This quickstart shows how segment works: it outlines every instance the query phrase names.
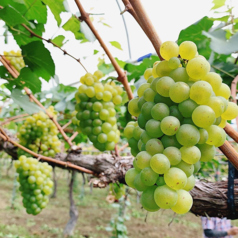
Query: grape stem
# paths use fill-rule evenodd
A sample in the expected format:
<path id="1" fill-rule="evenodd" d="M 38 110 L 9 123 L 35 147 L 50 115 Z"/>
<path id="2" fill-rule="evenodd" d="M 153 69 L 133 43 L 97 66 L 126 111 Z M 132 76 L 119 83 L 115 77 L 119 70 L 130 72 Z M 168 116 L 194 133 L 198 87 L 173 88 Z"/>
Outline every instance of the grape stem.
<path id="1" fill-rule="evenodd" d="M 10 117 L 3 121 L 0 125 L 1 126 L 5 125 L 13 121 L 15 122 L 18 121 L 24 120 L 24 116 L 25 117 L 29 116 L 29 114 L 24 113 L 26 114 L 21 114 L 16 116 Z"/>
<path id="2" fill-rule="evenodd" d="M 17 142 L 8 137 L 8 136 L 0 126 L 0 137 L 5 141 L 7 141 L 21 149 L 32 155 L 37 158 L 39 158 L 44 161 L 49 162 L 50 162 L 66 167 L 77 170 L 81 172 L 87 173 L 90 174 L 94 174 L 94 172 L 90 170 L 84 168 L 77 165 L 73 164 L 69 162 L 65 162 L 48 157 L 38 154 L 28 149 Z"/>
<path id="3" fill-rule="evenodd" d="M 123 84 L 124 88 L 127 93 L 129 99 L 131 99 L 133 98 L 133 94 L 127 79 L 126 72 L 121 69 L 119 65 L 115 59 L 112 55 L 108 48 L 95 28 L 90 19 L 89 14 L 84 9 L 80 1 L 79 0 L 75 0 L 75 2 L 80 12 L 81 16 L 79 17 L 80 21 L 84 21 L 88 26 L 91 30 L 98 41 L 110 60 L 114 68 L 118 75 L 117 80 Z"/>

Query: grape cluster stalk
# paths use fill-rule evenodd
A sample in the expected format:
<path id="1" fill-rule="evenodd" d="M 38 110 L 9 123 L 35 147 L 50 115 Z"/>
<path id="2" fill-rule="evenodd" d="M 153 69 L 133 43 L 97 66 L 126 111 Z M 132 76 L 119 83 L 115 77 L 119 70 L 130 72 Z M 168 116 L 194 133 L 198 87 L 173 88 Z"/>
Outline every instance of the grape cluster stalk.
<path id="1" fill-rule="evenodd" d="M 115 106 L 122 104 L 122 97 L 123 91 L 122 87 L 118 86 L 113 82 L 108 82 L 104 83 L 99 80 L 104 76 L 101 71 L 97 70 L 93 74 L 87 73 L 80 78 L 81 85 L 79 86 L 78 91 L 75 96 L 77 103 L 75 107 L 75 111 L 72 120 L 72 122 L 78 126 L 78 132 L 87 135 L 89 139 L 98 150 L 103 151 L 107 150 L 110 151 L 115 148 L 115 144 L 119 141 L 120 137 L 120 131 L 118 130 Z"/>
<path id="2" fill-rule="evenodd" d="M 226 134 L 223 129 L 228 121 L 238 117 L 238 106 L 229 100 L 231 94 L 230 89 L 223 81 L 219 74 L 211 71 L 210 65 L 206 58 L 198 53 L 196 44 L 191 41 L 184 41 L 179 45 L 172 41 L 166 41 L 161 45 L 160 54 L 166 60 L 155 62 L 152 68 L 146 69 L 144 73 L 145 82 L 137 90 L 138 97 L 129 101 L 128 110 L 132 116 L 137 117 L 137 121 L 129 122 L 124 130 L 124 135 L 128 140 L 132 155 L 135 157 L 133 163 L 134 167 L 127 171 L 125 178 L 127 185 L 141 192 L 141 204 L 146 211 L 154 212 L 160 209 L 172 209 L 175 213 L 184 214 L 188 212 L 193 204 L 193 200 L 189 192 L 195 186 L 195 179 L 194 175 L 200 168 L 200 162 L 208 162 L 214 158 L 217 147 L 223 145 L 226 139 Z"/>

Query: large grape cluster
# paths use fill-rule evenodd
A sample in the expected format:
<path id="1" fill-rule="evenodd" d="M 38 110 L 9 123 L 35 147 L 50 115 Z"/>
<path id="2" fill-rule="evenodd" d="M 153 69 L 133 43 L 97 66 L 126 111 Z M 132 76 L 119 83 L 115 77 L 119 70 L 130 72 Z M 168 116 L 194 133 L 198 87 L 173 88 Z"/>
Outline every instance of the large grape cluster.
<path id="1" fill-rule="evenodd" d="M 75 109 L 77 111 L 76 118 L 79 122 L 77 123 L 74 116 L 74 123 L 78 124 L 79 131 L 88 136 L 89 140 L 93 143 L 94 147 L 101 151 L 109 150 L 109 151 L 114 149 L 115 145 L 120 139 L 120 133 L 118 129 L 117 124 L 115 105 L 120 105 L 122 102 L 122 97 L 123 89 L 119 86 L 112 82 L 103 83 L 99 81 L 103 76 L 101 71 L 97 70 L 93 74 L 87 73 L 80 78 L 81 85 L 79 86 L 78 91 L 75 95 L 77 102 Z"/>
<path id="2" fill-rule="evenodd" d="M 138 96 L 129 102 L 128 109 L 131 115 L 137 117 L 137 122 L 129 122 L 124 130 L 124 134 L 128 140 L 131 152 L 135 157 L 133 162 L 134 168 L 127 171 L 125 179 L 129 186 L 141 192 L 141 203 L 144 209 L 153 212 L 161 208 L 166 209 L 171 209 L 175 212 L 181 214 L 187 213 L 191 208 L 193 201 L 189 192 L 195 185 L 194 173 L 198 170 L 201 161 L 206 162 L 211 161 L 215 155 L 216 147 L 222 146 L 226 139 L 226 134 L 223 129 L 228 121 L 238 116 L 238 106 L 229 100 L 231 94 L 230 89 L 223 81 L 218 73 L 210 71 L 210 64 L 204 57 L 198 54 L 196 45 L 190 41 L 185 41 L 178 45 L 174 42 L 168 41 L 162 44 L 160 50 L 161 56 L 166 60 L 155 62 L 153 68 L 145 69 L 144 78 L 148 81 L 139 87 L 137 92 Z"/>
<path id="3" fill-rule="evenodd" d="M 24 66 L 25 68 L 25 64 L 20 50 L 16 51 L 11 50 L 11 51 L 8 52 L 4 51 L 4 56 L 5 56 L 7 60 L 9 60 L 11 65 L 15 67 L 14 68 L 18 71 L 20 71 Z"/>
<path id="4" fill-rule="evenodd" d="M 19 160 L 15 161 L 15 168 L 17 169 L 18 177 L 17 179 L 20 184 L 19 191 L 20 189 L 23 199 L 23 204 L 26 209 L 27 213 L 35 215 L 39 214 L 43 208 L 45 208 L 49 200 L 49 196 L 52 192 L 53 182 L 51 179 L 52 173 L 52 167 L 45 162 L 40 162 L 36 159 L 29 157 L 23 156 L 19 156 Z"/>
<path id="5" fill-rule="evenodd" d="M 55 157 L 56 153 L 61 151 L 60 147 L 61 143 L 57 135 L 58 134 L 58 130 L 56 126 L 42 110 L 40 112 L 26 118 L 24 123 L 19 129 L 17 135 L 20 144 L 28 148 L 34 152 L 46 156 Z M 18 155 L 24 155 L 28 156 L 30 154 L 20 149 L 18 151 Z M 55 112 L 53 106 L 50 106 L 47 110 L 53 115 L 55 116 Z"/>

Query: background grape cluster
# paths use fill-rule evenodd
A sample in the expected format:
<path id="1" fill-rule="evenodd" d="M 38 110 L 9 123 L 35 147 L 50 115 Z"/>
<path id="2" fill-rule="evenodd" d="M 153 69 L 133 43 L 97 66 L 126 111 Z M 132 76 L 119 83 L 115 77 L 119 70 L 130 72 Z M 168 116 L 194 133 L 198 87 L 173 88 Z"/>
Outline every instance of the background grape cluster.
<path id="1" fill-rule="evenodd" d="M 87 73 L 80 78 L 81 85 L 79 86 L 78 91 L 75 95 L 77 102 L 75 109 L 77 112 L 75 116 L 72 120 L 78 125 L 78 131 L 88 136 L 90 140 L 97 149 L 101 151 L 109 150 L 109 151 L 114 149 L 115 145 L 120 139 L 120 131 L 118 131 L 116 114 L 115 105 L 120 105 L 122 102 L 122 96 L 123 91 L 122 87 L 118 86 L 113 82 L 109 83 L 109 82 L 104 83 L 99 81 L 103 76 L 103 74 L 100 70 L 93 72 L 95 74 Z"/>
<path id="2" fill-rule="evenodd" d="M 200 169 L 200 161 L 207 162 L 212 160 L 215 155 L 216 147 L 223 145 L 226 139 L 226 134 L 223 129 L 228 121 L 238 116 L 238 106 L 229 100 L 231 94 L 230 89 L 222 80 L 219 74 L 211 71 L 210 63 L 202 55 L 198 54 L 196 45 L 190 41 L 184 41 L 178 46 L 176 42 L 166 41 L 161 45 L 160 52 L 164 60 L 156 62 L 153 67 L 145 70 L 144 77 L 147 81 L 139 87 L 137 92 L 138 96 L 129 102 L 128 109 L 131 115 L 137 117 L 137 122 L 129 122 L 124 130 L 124 135 L 128 140 L 132 155 L 136 157 L 133 162 L 134 168 L 127 171 L 125 179 L 129 186 L 141 192 L 141 203 L 144 209 L 152 212 L 161 209 L 172 209 L 175 213 L 183 214 L 189 211 L 193 202 L 189 192 L 195 185 L 194 173 Z"/>
<path id="3" fill-rule="evenodd" d="M 11 51 L 8 52 L 4 51 L 4 56 L 5 56 L 7 60 L 9 60 L 11 65 L 15 67 L 14 68 L 18 71 L 20 71 L 24 66 L 25 68 L 25 64 L 20 50 L 16 51 L 11 50 Z"/>
<path id="4" fill-rule="evenodd" d="M 46 156 L 55 157 L 55 155 L 61 151 L 61 143 L 57 135 L 58 134 L 58 130 L 56 126 L 48 116 L 42 111 L 26 118 L 24 123 L 19 129 L 17 135 L 20 144 L 28 148 L 34 152 Z M 28 153 L 18 148 L 18 155 L 24 155 L 29 156 Z M 47 109 L 52 115 L 56 116 L 53 106 L 51 106 Z"/>
<path id="5" fill-rule="evenodd" d="M 36 159 L 31 157 L 21 156 L 20 155 L 19 160 L 15 161 L 15 168 L 17 169 L 18 177 L 17 179 L 20 184 L 19 189 L 23 198 L 23 204 L 26 209 L 27 213 L 35 215 L 39 214 L 43 208 L 45 208 L 49 200 L 49 196 L 52 192 L 53 182 L 51 179 L 52 173 L 52 167 L 45 162 L 40 162 Z"/>

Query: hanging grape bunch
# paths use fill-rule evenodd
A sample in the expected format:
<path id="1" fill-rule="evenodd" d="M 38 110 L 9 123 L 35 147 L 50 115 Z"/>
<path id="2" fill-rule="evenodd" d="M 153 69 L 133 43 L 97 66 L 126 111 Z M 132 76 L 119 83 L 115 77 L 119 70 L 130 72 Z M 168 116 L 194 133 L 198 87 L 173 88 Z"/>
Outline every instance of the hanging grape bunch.
<path id="1" fill-rule="evenodd" d="M 23 198 L 23 205 L 26 209 L 26 213 L 35 215 L 39 214 L 43 208 L 45 208 L 49 201 L 49 196 L 52 192 L 53 182 L 51 178 L 52 174 L 52 167 L 45 162 L 40 162 L 36 159 L 31 157 L 22 156 L 19 157 L 19 160 L 15 161 L 14 164 L 18 174 L 18 178 L 17 179 L 20 185 L 19 189 Z"/>
<path id="2" fill-rule="evenodd" d="M 12 50 L 8 52 L 4 51 L 4 55 L 7 60 L 9 60 L 11 65 L 15 67 L 14 68 L 19 72 L 24 66 L 25 68 L 25 64 L 20 50 L 16 51 L 16 52 Z"/>
<path id="3" fill-rule="evenodd" d="M 79 131 L 88 136 L 94 147 L 101 151 L 109 150 L 109 151 L 114 149 L 115 145 L 120 139 L 120 133 L 117 127 L 117 123 L 115 105 L 120 105 L 122 102 L 122 97 L 123 89 L 119 86 L 112 82 L 103 83 L 99 81 L 103 76 L 103 74 L 100 70 L 93 72 L 95 74 L 87 73 L 80 78 L 81 85 L 79 86 L 78 91 L 75 95 L 77 102 L 75 109 L 77 112 L 76 117 L 78 120 L 78 125 Z M 74 116 L 74 124 L 76 124 Z"/>
<path id="4" fill-rule="evenodd" d="M 34 152 L 46 156 L 55 157 L 55 155 L 61 151 L 60 147 L 61 143 L 57 135 L 58 134 L 58 130 L 56 126 L 43 111 L 35 114 L 31 116 L 27 117 L 23 125 L 19 128 L 17 136 L 20 144 L 28 148 Z M 18 148 L 18 155 L 24 155 L 29 156 L 28 153 Z M 47 110 L 56 117 L 55 113 L 53 106 L 50 106 Z"/>
<path id="5" fill-rule="evenodd" d="M 227 135 L 223 129 L 228 121 L 238 117 L 238 106 L 229 100 L 231 94 L 230 89 L 223 81 L 218 73 L 210 71 L 210 64 L 203 56 L 198 54 L 196 45 L 190 41 L 184 41 L 178 46 L 175 42 L 167 41 L 162 44 L 160 50 L 161 56 L 166 60 L 155 62 L 154 67 L 145 70 L 144 77 L 147 81 L 138 88 L 138 97 L 131 100 L 128 105 L 128 109 L 131 115 L 137 117 L 137 122 L 129 122 L 124 130 L 124 134 L 128 141 L 132 155 L 136 157 L 133 162 L 134 168 L 127 171 L 125 178 L 127 185 L 141 192 L 141 205 L 151 213 L 160 209 L 172 209 L 175 213 L 182 214 L 187 213 L 191 208 L 193 201 L 189 191 L 195 186 L 195 179 L 193 174 L 197 172 L 200 167 L 200 161 L 207 162 L 212 160 L 215 155 L 216 148 L 224 144 Z"/>

